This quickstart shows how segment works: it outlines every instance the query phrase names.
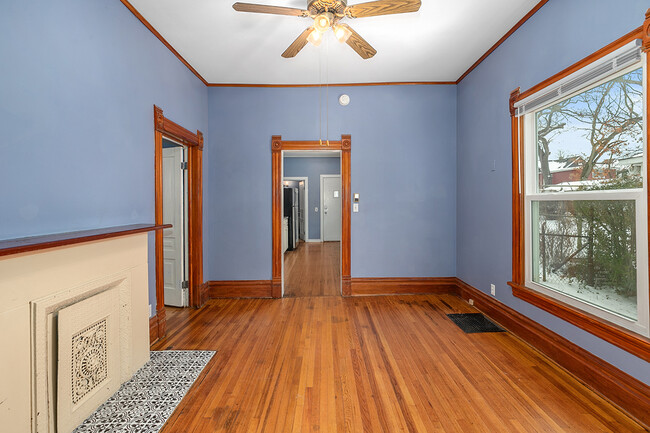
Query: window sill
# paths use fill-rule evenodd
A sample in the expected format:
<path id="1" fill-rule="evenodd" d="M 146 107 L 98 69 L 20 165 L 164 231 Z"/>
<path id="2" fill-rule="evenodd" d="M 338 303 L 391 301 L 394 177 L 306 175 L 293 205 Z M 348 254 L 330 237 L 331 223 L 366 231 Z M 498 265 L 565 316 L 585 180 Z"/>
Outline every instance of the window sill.
<path id="1" fill-rule="evenodd" d="M 623 328 L 619 326 L 605 321 L 591 314 L 579 310 L 567 304 L 513 282 L 508 282 L 512 289 L 513 296 L 523 300 L 560 318 L 640 358 L 650 362 L 650 340 L 640 335 Z"/>

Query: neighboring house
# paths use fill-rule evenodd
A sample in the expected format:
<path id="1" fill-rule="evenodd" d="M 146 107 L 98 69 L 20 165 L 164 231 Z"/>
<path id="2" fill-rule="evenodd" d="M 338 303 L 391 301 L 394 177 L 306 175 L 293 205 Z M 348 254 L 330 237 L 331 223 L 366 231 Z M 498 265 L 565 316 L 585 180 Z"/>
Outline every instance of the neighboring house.
<path id="1" fill-rule="evenodd" d="M 619 172 L 626 172 L 630 175 L 634 175 L 638 176 L 641 175 L 643 164 L 643 152 L 636 152 L 618 160 L 617 165 Z"/>
<path id="2" fill-rule="evenodd" d="M 579 156 L 575 156 L 564 159 L 549 161 L 549 169 L 551 177 L 551 181 L 549 185 L 545 185 L 545 187 L 571 183 L 575 186 L 577 182 L 582 182 L 600 179 L 614 179 L 617 175 L 617 171 L 609 161 L 597 164 L 596 167 L 590 174 L 586 180 L 581 180 L 582 171 L 584 164 L 584 159 Z M 540 180 L 542 175 L 540 173 Z"/>

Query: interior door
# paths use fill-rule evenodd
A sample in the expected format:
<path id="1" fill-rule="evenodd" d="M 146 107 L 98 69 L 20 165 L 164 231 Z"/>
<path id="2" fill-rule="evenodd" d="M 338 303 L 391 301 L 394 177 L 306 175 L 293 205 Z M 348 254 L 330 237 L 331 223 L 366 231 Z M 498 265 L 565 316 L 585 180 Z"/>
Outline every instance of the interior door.
<path id="1" fill-rule="evenodd" d="M 341 180 L 340 176 L 332 177 L 327 177 L 322 177 L 321 193 L 322 197 L 323 223 L 323 230 L 322 237 L 323 241 L 341 241 Z"/>
<path id="2" fill-rule="evenodd" d="M 184 149 L 180 146 L 163 147 L 163 224 L 171 224 L 173 227 L 163 230 L 164 272 L 164 293 L 165 305 L 181 307 L 187 306 L 187 288 L 183 288 L 185 266 L 184 229 L 184 211 L 185 207 L 184 198 L 184 171 L 182 167 Z"/>
<path id="3" fill-rule="evenodd" d="M 305 240 L 307 239 L 306 233 L 305 220 L 306 209 L 305 188 L 305 182 L 300 180 L 298 189 L 299 191 L 299 235 L 300 239 Z"/>

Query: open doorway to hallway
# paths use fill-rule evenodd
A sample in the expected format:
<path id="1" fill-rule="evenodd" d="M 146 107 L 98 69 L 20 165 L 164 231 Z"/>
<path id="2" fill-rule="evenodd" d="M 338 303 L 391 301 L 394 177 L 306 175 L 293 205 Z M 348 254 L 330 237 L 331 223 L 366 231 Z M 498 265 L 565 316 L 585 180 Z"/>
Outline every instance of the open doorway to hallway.
<path id="1" fill-rule="evenodd" d="M 284 297 L 335 296 L 341 295 L 341 162 L 339 151 L 315 150 L 313 151 L 285 151 L 282 159 L 283 177 L 282 236 L 284 291 Z"/>
<path id="2" fill-rule="evenodd" d="M 188 219 L 187 178 L 187 148 L 181 144 L 169 138 L 162 138 L 162 179 L 163 223 L 172 226 L 163 230 L 164 302 L 165 306 L 184 307 L 189 306 L 188 279 L 188 230 L 187 223 Z"/>

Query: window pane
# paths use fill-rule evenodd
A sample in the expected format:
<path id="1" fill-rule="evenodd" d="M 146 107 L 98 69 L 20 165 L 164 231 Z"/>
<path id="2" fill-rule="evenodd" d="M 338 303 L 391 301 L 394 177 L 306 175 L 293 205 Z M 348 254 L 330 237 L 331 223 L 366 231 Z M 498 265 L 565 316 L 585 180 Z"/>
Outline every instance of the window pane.
<path id="1" fill-rule="evenodd" d="M 639 68 L 539 111 L 535 115 L 536 127 L 538 187 L 540 192 L 574 191 L 578 190 L 642 188 L 643 171 L 643 69 Z"/>
<path id="2" fill-rule="evenodd" d="M 572 201 L 536 201 L 532 203 L 532 280 L 550 289 L 629 318 L 637 320 L 636 261 L 636 243 L 635 202 L 631 200 L 578 200 Z"/>

